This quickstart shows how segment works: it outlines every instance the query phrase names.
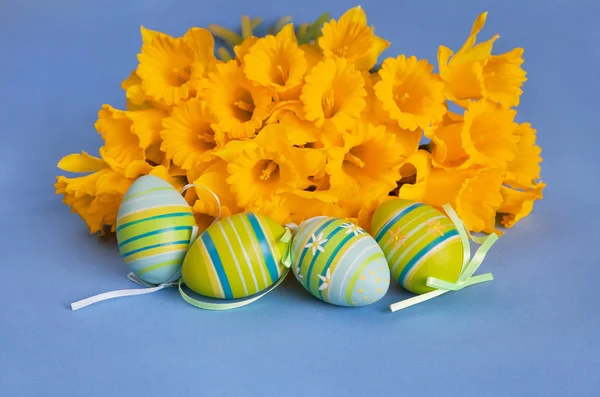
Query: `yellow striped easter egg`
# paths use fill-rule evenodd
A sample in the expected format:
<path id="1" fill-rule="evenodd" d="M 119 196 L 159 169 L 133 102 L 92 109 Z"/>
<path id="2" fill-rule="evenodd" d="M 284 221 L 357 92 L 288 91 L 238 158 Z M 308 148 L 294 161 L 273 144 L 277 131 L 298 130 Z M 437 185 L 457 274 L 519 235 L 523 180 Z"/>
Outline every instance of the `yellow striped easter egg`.
<path id="1" fill-rule="evenodd" d="M 142 280 L 154 284 L 174 281 L 180 278 L 181 266 L 190 241 L 195 223 L 191 208 L 179 192 L 163 179 L 150 175 L 146 175 L 139 178 L 132 184 L 123 199 L 117 216 L 116 235 L 120 253 L 129 270 Z"/>
<path id="2" fill-rule="evenodd" d="M 382 249 L 385 255 L 393 278 L 406 289 L 414 293 L 420 294 L 434 290 L 426 285 L 427 277 L 435 277 L 450 282 L 455 282 L 461 270 L 463 255 L 463 248 L 461 239 L 456 228 L 450 219 L 440 211 L 426 204 L 399 199 L 394 199 L 385 202 L 378 206 L 373 215 L 371 231 L 375 239 Z"/>
<path id="3" fill-rule="evenodd" d="M 280 262 L 287 244 L 279 241 L 287 230 L 267 216 L 250 213 L 242 213 L 230 216 L 213 224 L 204 231 L 191 246 L 183 262 L 182 273 L 183 280 L 190 289 L 197 293 L 211 298 L 230 299 L 244 298 L 265 290 L 276 282 L 284 274 L 285 266 Z"/>

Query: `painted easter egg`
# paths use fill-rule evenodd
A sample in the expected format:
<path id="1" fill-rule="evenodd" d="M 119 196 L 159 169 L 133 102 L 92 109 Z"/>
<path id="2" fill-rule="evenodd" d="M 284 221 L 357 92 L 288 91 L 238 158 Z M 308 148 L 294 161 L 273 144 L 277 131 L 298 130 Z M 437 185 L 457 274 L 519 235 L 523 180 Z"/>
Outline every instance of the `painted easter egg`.
<path id="1" fill-rule="evenodd" d="M 291 249 L 292 255 L 292 269 L 298 281 L 315 297 L 331 304 L 342 306 L 363 306 L 376 302 L 385 295 L 389 287 L 390 274 L 382 250 L 371 236 L 355 224 L 338 218 L 321 216 L 306 220 L 295 231 Z"/>
<path id="2" fill-rule="evenodd" d="M 174 281 L 180 277 L 182 263 L 190 241 L 195 221 L 191 208 L 175 188 L 163 179 L 150 175 L 146 175 L 139 178 L 131 185 L 123 199 L 118 212 L 116 226 L 116 237 L 121 255 L 128 268 L 139 278 L 148 283 L 157 284 Z"/>
<path id="3" fill-rule="evenodd" d="M 190 248 L 185 258 L 182 269 L 182 277 L 187 287 L 197 293 L 211 298 L 232 299 L 248 297 L 264 290 L 274 284 L 282 275 L 285 269 L 281 260 L 287 244 L 279 241 L 284 234 L 286 229 L 267 216 L 250 213 L 242 213 L 230 216 L 211 225 L 200 235 Z"/>
<path id="4" fill-rule="evenodd" d="M 432 291 L 426 284 L 427 277 L 435 277 L 450 282 L 455 282 L 461 270 L 463 254 L 463 247 L 458 231 L 450 219 L 438 210 L 426 204 L 399 199 L 394 199 L 382 203 L 375 211 L 372 218 L 372 233 L 375 239 L 385 254 L 393 278 L 402 286 L 411 292 L 419 294 Z"/>

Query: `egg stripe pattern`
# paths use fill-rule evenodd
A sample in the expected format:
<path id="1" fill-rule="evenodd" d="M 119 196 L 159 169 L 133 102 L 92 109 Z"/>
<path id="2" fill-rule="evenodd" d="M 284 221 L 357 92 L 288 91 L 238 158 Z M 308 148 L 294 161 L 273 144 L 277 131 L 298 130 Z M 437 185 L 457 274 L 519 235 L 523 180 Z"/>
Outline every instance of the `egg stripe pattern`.
<path id="1" fill-rule="evenodd" d="M 404 240 L 397 249 L 395 247 L 388 261 L 391 266 L 391 271 L 394 272 L 400 263 L 405 263 L 405 258 L 412 258 L 416 253 L 420 252 L 423 247 L 428 244 L 432 237 L 427 232 L 423 231 L 428 227 L 426 223 L 421 223 L 405 236 Z M 430 218 L 433 220 L 437 220 L 442 218 L 442 216 Z"/>
<path id="2" fill-rule="evenodd" d="M 121 247 L 136 241 L 147 237 L 151 237 L 171 232 L 180 231 L 191 231 L 193 227 L 191 226 L 174 226 L 176 227 L 171 227 L 159 229 L 133 236 L 121 242 L 118 246 Z"/>
<path id="3" fill-rule="evenodd" d="M 246 279 L 244 274 L 240 266 L 240 263 L 232 245 L 229 235 L 234 231 L 234 227 L 228 227 L 227 232 L 223 226 L 223 222 L 218 222 L 216 225 L 219 229 L 221 233 L 220 234 L 224 240 L 225 245 L 228 249 L 227 254 L 227 259 L 233 262 L 235 266 L 235 270 L 237 271 L 237 276 L 246 296 L 250 294 L 248 292 L 248 288 L 246 285 Z M 236 289 L 237 285 L 232 285 L 232 289 Z"/>
<path id="4" fill-rule="evenodd" d="M 403 223 L 400 227 L 392 228 L 392 232 L 387 233 L 380 241 L 380 244 L 382 244 L 382 248 L 385 252 L 390 247 L 390 254 L 387 258 L 388 262 L 393 262 L 393 256 L 397 251 L 395 247 L 394 247 L 396 239 L 401 237 L 404 238 L 408 236 L 404 234 L 407 230 L 409 230 L 422 224 L 426 220 L 430 219 L 435 214 L 439 214 L 438 210 L 424 208 L 410 220 Z"/>
<path id="5" fill-rule="evenodd" d="M 412 283 L 414 277 L 420 265 L 425 262 L 428 258 L 432 256 L 445 247 L 455 241 L 460 241 L 460 237 L 456 230 L 452 230 L 442 237 L 447 237 L 447 235 L 453 235 L 448 238 L 446 238 L 441 242 L 435 245 L 431 244 L 433 246 L 427 251 L 425 250 L 419 253 L 419 258 L 415 257 L 414 263 L 409 263 L 400 275 L 398 281 L 402 283 L 402 285 L 406 287 Z"/>
<path id="6" fill-rule="evenodd" d="M 384 261 L 384 256 L 382 252 L 378 252 L 368 257 L 361 263 L 356 272 L 350 280 L 346 289 L 346 302 L 349 304 L 353 304 L 354 300 L 352 299 L 353 291 L 354 293 L 355 286 L 359 279 L 363 277 L 361 274 L 364 269 L 374 261 Z M 366 299 L 369 297 L 365 297 L 365 301 Z"/>
<path id="7" fill-rule="evenodd" d="M 402 218 L 409 214 L 412 211 L 425 205 L 421 203 L 411 203 L 399 209 L 390 215 L 384 223 L 384 225 L 376 235 L 375 238 L 376 241 L 379 242 L 393 226 L 397 222 Z"/>
<path id="8" fill-rule="evenodd" d="M 270 231 L 264 232 L 269 228 L 264 228 L 259 219 L 253 213 L 247 213 L 247 217 L 256 235 L 258 244 L 263 254 L 263 259 L 266 263 L 269 274 L 271 280 L 271 284 L 275 283 L 279 278 L 280 272 L 274 251 L 279 249 L 270 243 L 276 239 L 271 235 Z"/>
<path id="9" fill-rule="evenodd" d="M 167 218 L 155 221 L 140 223 L 121 230 L 119 233 L 119 246 L 121 247 L 135 241 L 135 237 L 142 236 L 150 238 L 146 241 L 152 241 L 150 237 L 155 236 L 166 237 L 161 235 L 170 231 L 175 232 L 179 231 L 190 232 L 195 224 L 193 216 L 189 217 Z"/>
<path id="10" fill-rule="evenodd" d="M 220 298 L 225 298 L 225 292 L 221 283 L 216 269 L 210 258 L 210 256 L 204 244 L 193 244 L 195 245 L 191 248 L 200 250 L 200 254 L 202 258 L 202 263 L 208 264 L 210 266 L 200 266 L 196 269 L 202 274 L 200 275 L 206 276 L 201 279 L 208 279 L 213 294 L 212 296 Z"/>
<path id="11" fill-rule="evenodd" d="M 201 234 L 201 238 L 208 253 L 209 258 L 209 262 L 213 265 L 217 273 L 219 282 L 222 288 L 226 299 L 233 299 L 233 294 L 222 262 L 214 242 L 210 234 L 211 233 L 205 232 Z"/>
<path id="12" fill-rule="evenodd" d="M 306 285 L 310 292 L 318 294 L 318 290 L 320 282 L 320 278 L 315 278 L 313 283 L 311 276 L 315 263 L 322 252 L 321 250 L 317 249 L 312 254 L 313 248 L 309 247 L 304 249 L 307 251 L 311 249 L 312 257 L 311 262 L 307 269 L 303 271 L 308 284 Z M 333 222 L 323 229 L 323 233 L 324 237 L 322 241 L 328 240 L 320 245 L 323 249 L 326 244 L 328 252 L 323 254 L 328 256 L 332 253 L 330 247 L 334 246 L 334 237 L 343 230 L 339 225 L 338 222 Z M 315 233 L 316 236 L 320 235 L 320 231 L 319 234 Z M 320 268 L 317 272 L 321 270 Z"/>
<path id="13" fill-rule="evenodd" d="M 299 275 L 302 270 L 302 267 L 306 254 L 311 250 L 306 247 L 312 236 L 318 237 L 323 230 L 334 222 L 337 219 L 331 218 L 327 219 L 323 219 L 320 223 L 321 223 L 316 230 L 312 235 L 309 233 L 302 243 L 301 248 L 300 247 L 302 253 L 299 261 L 297 261 L 298 271 Z M 299 251 L 294 251 L 297 252 Z"/>
<path id="14" fill-rule="evenodd" d="M 346 244 L 354 237 L 355 237 L 353 233 L 350 233 L 337 245 L 329 257 L 324 267 L 321 272 L 321 277 L 326 277 L 327 273 L 327 270 L 329 270 L 333 261 L 344 247 L 344 252 L 341 254 L 345 254 L 351 248 Z M 321 299 L 323 299 L 323 290 L 319 289 L 318 293 Z M 333 269 L 330 272 L 330 279 L 331 277 L 331 272 Z"/>
<path id="15" fill-rule="evenodd" d="M 330 269 L 330 279 L 329 281 L 330 287 L 320 291 L 321 295 L 320 296 L 325 300 L 339 305 L 342 301 L 342 291 L 346 288 L 344 285 L 344 274 L 338 271 L 338 267 L 337 265 L 344 262 L 349 254 L 357 255 L 356 252 L 366 246 L 365 250 L 373 246 L 370 240 L 370 236 L 366 234 L 359 234 L 358 238 L 346 247 L 339 258 L 335 262 L 331 263 L 331 258 L 329 263 L 324 270 L 324 277 L 327 273 L 327 269 Z M 335 295 L 336 294 L 330 295 L 330 291 L 339 291 L 340 291 L 339 301 Z M 360 254 L 355 257 L 349 269 L 353 267 L 352 266 L 362 254 Z M 346 244 L 353 237 L 353 233 L 346 237 Z"/>
<path id="16" fill-rule="evenodd" d="M 162 262 L 146 267 L 137 272 L 137 276 L 142 275 L 152 272 L 156 270 L 162 269 L 166 267 L 175 266 L 179 266 L 181 263 L 181 258 L 171 260 Z"/>
<path id="17" fill-rule="evenodd" d="M 351 264 L 347 269 L 342 278 L 340 283 L 342 285 L 339 289 L 339 302 L 345 302 L 352 305 L 351 297 L 352 293 L 350 288 L 350 298 L 347 298 L 347 294 L 350 281 L 350 276 L 356 272 L 358 267 L 362 265 L 368 257 L 377 254 L 381 254 L 381 252 L 377 245 L 370 244 L 368 239 L 364 239 L 364 243 L 356 249 L 362 248 L 362 251 L 356 256 Z M 333 277 L 332 284 L 336 282 L 335 277 Z"/>
<path id="18" fill-rule="evenodd" d="M 141 274 L 145 268 L 155 266 L 162 263 L 178 260 L 181 264 L 181 257 L 185 254 L 186 250 L 185 248 L 179 250 L 166 252 L 139 259 L 128 264 L 129 268 L 137 275 Z"/>
<path id="19" fill-rule="evenodd" d="M 259 291 L 267 287 L 266 285 L 259 287 L 259 284 L 253 268 L 251 260 L 246 250 L 242 248 L 248 246 L 244 243 L 248 243 L 251 239 L 247 238 L 242 239 L 241 233 L 238 232 L 230 216 L 226 220 L 228 224 L 236 238 L 234 244 L 236 255 L 241 258 L 240 254 L 242 255 L 244 260 L 243 264 L 247 270 L 250 274 L 254 287 L 254 291 Z"/>
<path id="20" fill-rule="evenodd" d="M 250 258 L 256 258 L 256 262 L 252 261 L 252 263 L 262 263 L 261 257 L 260 250 L 253 236 L 251 229 L 251 225 L 246 217 L 241 217 L 240 222 L 244 227 L 245 234 L 250 242 L 254 256 Z M 261 278 L 263 282 L 261 290 L 269 286 L 269 282 L 267 278 L 267 274 L 263 266 L 258 266 L 260 270 Z"/>
<path id="21" fill-rule="evenodd" d="M 189 239 L 187 240 L 181 240 L 155 244 L 150 246 L 143 247 L 130 251 L 123 255 L 124 258 L 135 254 L 139 254 L 145 251 L 149 251 L 156 248 L 176 247 L 182 245 L 187 246 L 189 243 Z M 153 251 L 151 255 L 155 255 Z"/>
<path id="22" fill-rule="evenodd" d="M 163 215 L 162 217 L 156 219 L 169 218 L 174 213 L 186 212 L 191 216 L 193 216 L 192 212 L 189 206 L 180 204 L 178 205 L 169 204 L 165 205 L 160 205 L 136 209 L 120 215 L 123 211 L 119 210 L 119 216 L 117 221 L 122 228 L 128 227 L 132 223 L 136 221 L 146 221 L 151 219 L 149 218 L 159 215 Z"/>
<path id="23" fill-rule="evenodd" d="M 176 213 L 164 214 L 153 216 L 148 217 L 120 225 L 116 230 L 118 232 L 128 227 L 140 224 L 146 222 L 158 220 L 163 219 L 175 218 L 180 217 L 193 217 L 193 214 L 190 212 L 178 212 Z"/>
<path id="24" fill-rule="evenodd" d="M 136 197 L 131 200 L 124 199 L 121 205 L 126 208 L 148 208 L 157 206 L 164 205 L 165 201 L 168 202 L 172 201 L 175 194 L 179 194 L 170 189 L 172 191 L 165 191 L 156 193 L 149 195 L 144 195 Z"/>

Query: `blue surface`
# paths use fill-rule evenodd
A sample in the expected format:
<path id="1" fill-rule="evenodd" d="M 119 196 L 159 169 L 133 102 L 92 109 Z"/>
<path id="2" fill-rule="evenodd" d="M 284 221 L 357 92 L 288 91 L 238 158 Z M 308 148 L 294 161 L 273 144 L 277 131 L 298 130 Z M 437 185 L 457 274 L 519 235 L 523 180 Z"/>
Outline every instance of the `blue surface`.
<path id="1" fill-rule="evenodd" d="M 357 309 L 328 306 L 309 295 L 292 277 L 269 296 L 245 308 L 223 313 L 204 312 L 184 303 L 174 290 L 102 303 L 77 312 L 70 311 L 69 303 L 96 293 L 131 287 L 115 243 L 88 236 L 85 226 L 52 192 L 59 157 L 82 149 L 95 154 L 101 140 L 92 125 L 103 102 L 123 107 L 124 97 L 119 85 L 135 64 L 140 44 L 139 25 L 181 35 L 190 25 L 237 24 L 242 12 L 271 19 L 288 13 L 309 21 L 325 9 L 337 16 L 355 1 L 157 1 L 25 1 L 4 2 L 0 13 L 1 169 L 0 239 L 4 280 L 0 289 L 0 397 L 43 396 L 423 396 L 598 396 L 600 385 L 600 306 L 598 302 L 599 191 L 598 70 L 600 55 L 599 5 L 598 1 L 365 1 L 363 5 L 378 34 L 393 42 L 389 53 L 403 52 L 435 61 L 438 45 L 461 46 L 478 12 L 490 11 L 483 38 L 499 32 L 496 51 L 524 46 L 528 77 L 518 117 L 537 128 L 544 157 L 542 176 L 548 184 L 543 201 L 537 203 L 532 215 L 500 239 L 483 266 L 497 277 L 495 281 L 441 297 L 403 312 L 389 313 L 387 305 L 408 296 L 395 285 L 379 304 Z"/>

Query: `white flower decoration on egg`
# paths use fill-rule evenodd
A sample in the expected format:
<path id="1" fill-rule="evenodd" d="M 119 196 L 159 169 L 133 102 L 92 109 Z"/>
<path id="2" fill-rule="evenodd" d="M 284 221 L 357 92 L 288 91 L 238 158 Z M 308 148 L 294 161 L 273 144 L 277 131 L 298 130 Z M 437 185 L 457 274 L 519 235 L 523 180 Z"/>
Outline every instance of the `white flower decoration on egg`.
<path id="1" fill-rule="evenodd" d="M 312 234 L 311 239 L 312 241 L 305 246 L 305 248 L 311 248 L 313 256 L 315 255 L 317 250 L 321 252 L 325 252 L 324 248 L 322 247 L 322 243 L 323 244 L 329 240 L 324 238 L 322 231 L 317 238 L 314 233 Z"/>
<path id="2" fill-rule="evenodd" d="M 355 236 L 358 236 L 359 234 L 363 234 L 364 232 L 360 227 L 352 223 L 346 223 L 342 225 L 341 226 L 341 227 L 347 229 L 345 234 L 347 235 L 351 233 L 354 233 Z"/>
<path id="3" fill-rule="evenodd" d="M 321 291 L 327 289 L 331 282 L 331 273 L 329 268 L 328 267 L 325 277 L 321 275 L 318 275 L 318 276 L 323 283 L 319 288 Z"/>
<path id="4" fill-rule="evenodd" d="M 300 267 L 297 267 L 296 270 L 297 279 L 301 282 L 299 283 L 303 283 L 303 279 L 305 277 L 301 274 L 300 273 L 300 269 L 301 271 Z"/>

